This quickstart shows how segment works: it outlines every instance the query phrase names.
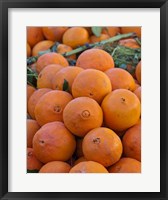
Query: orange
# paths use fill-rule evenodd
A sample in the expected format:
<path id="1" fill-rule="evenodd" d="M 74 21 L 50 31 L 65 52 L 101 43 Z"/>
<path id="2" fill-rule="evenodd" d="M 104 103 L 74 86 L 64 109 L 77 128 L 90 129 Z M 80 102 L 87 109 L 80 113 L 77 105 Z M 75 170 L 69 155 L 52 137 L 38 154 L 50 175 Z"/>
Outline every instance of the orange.
<path id="1" fill-rule="evenodd" d="M 28 42 L 31 48 L 36 44 L 41 41 L 44 40 L 43 31 L 42 33 L 42 28 L 40 27 L 27 27 L 27 44 Z"/>
<path id="2" fill-rule="evenodd" d="M 37 61 L 36 68 L 36 69 L 39 74 L 41 70 L 45 67 L 50 64 L 58 64 L 64 67 L 68 66 L 69 65 L 66 59 L 61 55 L 57 53 L 51 52 L 49 53 L 43 54 L 43 55 L 39 57 Z"/>
<path id="3" fill-rule="evenodd" d="M 37 88 L 51 88 L 51 89 L 53 88 L 52 83 L 53 77 L 57 74 L 59 70 L 63 69 L 63 66 L 56 64 L 51 64 L 49 65 L 48 65 L 39 73 L 37 81 Z"/>
<path id="4" fill-rule="evenodd" d="M 109 94 L 105 97 L 102 103 L 102 108 L 104 115 L 104 121 L 107 127 L 108 127 L 116 131 L 122 131 L 127 129 L 134 125 L 138 120 L 140 116 L 140 102 L 138 98 L 135 94 L 128 90 L 124 89 L 117 89 Z"/>
<path id="5" fill-rule="evenodd" d="M 81 162 L 86 161 L 87 161 L 85 157 L 81 157 L 77 159 L 74 163 L 74 165 L 76 165 Z"/>
<path id="6" fill-rule="evenodd" d="M 52 45 L 53 47 L 54 42 L 49 40 L 46 40 L 38 42 L 33 48 L 32 51 L 32 56 L 38 56 L 38 53 L 42 51 L 48 50 Z"/>
<path id="7" fill-rule="evenodd" d="M 90 39 L 90 43 L 93 43 L 100 42 L 100 41 L 108 39 L 110 37 L 106 34 L 102 34 L 98 37 L 97 37 L 94 35 L 90 36 L 89 41 Z"/>
<path id="8" fill-rule="evenodd" d="M 107 34 L 111 37 L 113 37 L 119 33 L 120 33 L 120 28 L 118 27 L 107 27 L 103 28 L 103 31 L 102 32 Z"/>
<path id="9" fill-rule="evenodd" d="M 110 129 L 103 127 L 99 127 L 101 128 L 96 128 L 87 133 L 88 134 L 84 137 L 82 145 L 84 156 L 87 160 L 90 160 L 95 161 L 101 164 L 106 167 L 108 167 L 112 165 L 117 162 L 120 158 L 122 154 L 122 144 L 120 139 L 116 133 Z"/>
<path id="10" fill-rule="evenodd" d="M 141 87 L 138 87 L 134 92 L 134 93 L 138 98 L 140 101 L 141 103 Z"/>
<path id="11" fill-rule="evenodd" d="M 27 42 L 27 57 L 30 57 L 31 55 L 31 49 L 29 44 Z"/>
<path id="12" fill-rule="evenodd" d="M 43 166 L 40 170 L 39 173 L 69 173 L 69 172 L 71 168 L 71 166 L 65 162 L 61 161 L 51 161 L 44 165 Z"/>
<path id="13" fill-rule="evenodd" d="M 50 91 L 51 91 L 51 89 L 45 88 L 41 89 L 36 90 L 30 98 L 28 102 L 28 112 L 32 119 L 35 119 L 35 115 L 34 113 L 35 107 L 40 98 L 45 94 Z"/>
<path id="14" fill-rule="evenodd" d="M 82 71 L 83 71 L 83 68 L 72 66 L 70 66 L 62 69 L 57 73 L 53 76 L 52 81 L 52 88 L 58 90 L 63 90 L 64 81 L 66 80 L 68 83 L 68 91 L 71 92 L 72 85 L 74 81 L 74 80 L 78 74 Z"/>
<path id="15" fill-rule="evenodd" d="M 71 169 L 69 173 L 108 173 L 107 169 L 102 165 L 99 163 L 92 161 L 83 161 L 85 162 L 81 162 L 76 165 L 73 167 Z"/>
<path id="16" fill-rule="evenodd" d="M 29 99 L 31 96 L 36 90 L 35 88 L 29 85 L 27 85 L 27 101 L 28 103 Z"/>
<path id="17" fill-rule="evenodd" d="M 73 50 L 71 47 L 64 44 L 59 44 L 57 47 L 57 53 L 62 54 L 63 54 L 67 52 L 69 52 Z M 76 55 L 74 54 L 72 55 L 67 57 L 67 58 L 75 60 L 76 59 Z"/>
<path id="18" fill-rule="evenodd" d="M 81 53 L 77 60 L 76 65 L 79 67 L 86 69 L 96 69 L 101 71 L 105 71 L 109 69 L 114 67 L 114 61 L 112 57 L 112 56 L 105 51 L 100 49 L 88 49 L 90 50 L 85 50 L 85 51 Z"/>
<path id="19" fill-rule="evenodd" d="M 73 27 L 71 28 L 70 28 L 64 33 L 63 38 L 63 44 L 67 45 L 73 48 L 76 48 L 78 46 L 85 45 L 83 44 L 88 43 L 89 35 L 86 29 L 82 27 Z"/>
<path id="20" fill-rule="evenodd" d="M 40 170 L 40 169 L 43 165 L 43 163 L 42 163 L 38 160 L 34 154 L 34 150 L 31 148 L 27 148 L 27 170 Z"/>
<path id="21" fill-rule="evenodd" d="M 89 97 L 95 100 L 99 103 L 101 103 L 103 99 L 106 95 L 112 91 L 112 88 L 110 80 L 106 74 L 98 70 L 92 69 L 88 69 L 79 73 L 75 79 L 72 85 L 72 94 L 74 98 L 79 97 L 86 96 L 84 97 Z"/>
<path id="22" fill-rule="evenodd" d="M 136 33 L 136 34 L 140 39 L 141 37 L 141 27 L 137 27 L 139 26 L 135 27 L 121 27 L 121 32 L 122 34 L 131 33 L 131 32 Z"/>
<path id="23" fill-rule="evenodd" d="M 137 65 L 136 67 L 135 74 L 137 80 L 140 85 L 141 83 L 141 60 Z"/>
<path id="24" fill-rule="evenodd" d="M 123 69 L 117 68 L 112 68 L 106 71 L 105 72 L 105 73 L 109 78 L 111 82 L 113 90 L 120 89 L 126 89 L 132 91 L 136 90 L 135 89 L 135 82 L 133 78 L 130 73 Z"/>
<path id="25" fill-rule="evenodd" d="M 76 142 L 74 136 L 70 133 L 68 129 L 67 130 L 62 122 L 51 122 L 41 127 L 36 133 L 33 139 L 33 146 L 34 152 L 36 156 L 41 162 L 46 163 L 53 161 L 67 161 L 73 154 L 75 150 L 76 146 Z"/>
<path id="26" fill-rule="evenodd" d="M 125 46 L 131 48 L 140 48 L 139 44 L 135 41 L 137 40 L 130 38 L 132 39 L 123 39 L 119 41 L 119 45 Z"/>
<path id="27" fill-rule="evenodd" d="M 51 40 L 55 42 L 58 41 L 56 42 L 60 42 L 62 41 L 62 37 L 65 32 L 68 28 L 69 27 L 44 27 L 42 28 L 43 32 L 43 33 L 46 39 Z"/>
<path id="28" fill-rule="evenodd" d="M 76 141 L 76 155 L 78 158 L 83 156 L 82 144 L 83 138 L 77 138 Z"/>
<path id="29" fill-rule="evenodd" d="M 45 94 L 40 98 L 35 107 L 34 114 L 35 112 L 35 117 L 39 125 L 41 125 L 41 126 L 49 122 L 58 121 L 63 121 L 63 111 L 66 105 L 72 100 L 72 96 L 68 93 L 63 91 L 50 91 Z"/>
<path id="30" fill-rule="evenodd" d="M 37 121 L 31 119 L 27 119 L 27 147 L 32 148 L 32 141 L 35 134 L 39 129 L 40 127 L 37 122 Z"/>
<path id="31" fill-rule="evenodd" d="M 141 123 L 140 123 L 128 129 L 123 137 L 122 142 L 123 143 L 124 155 L 127 157 L 133 158 L 139 161 L 141 161 Z"/>
<path id="32" fill-rule="evenodd" d="M 138 161 L 134 159 L 130 158 L 121 158 L 119 161 L 110 167 L 108 169 L 109 173 L 141 173 L 141 163 Z"/>
<path id="33" fill-rule="evenodd" d="M 101 108 L 98 103 L 94 100 L 90 98 L 86 97 L 80 97 L 74 99 L 70 102 L 67 105 L 64 110 L 63 115 L 63 120 L 65 124 L 66 127 L 75 135 L 80 137 L 84 137 L 87 133 L 89 131 L 94 128 L 99 127 L 102 125 L 103 119 L 103 114 Z"/>

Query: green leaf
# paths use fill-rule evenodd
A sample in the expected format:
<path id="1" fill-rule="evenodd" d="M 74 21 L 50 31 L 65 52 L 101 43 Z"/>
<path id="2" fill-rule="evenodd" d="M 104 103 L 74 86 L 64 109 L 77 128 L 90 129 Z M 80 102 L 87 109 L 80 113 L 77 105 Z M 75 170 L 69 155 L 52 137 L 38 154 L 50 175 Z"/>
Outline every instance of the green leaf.
<path id="1" fill-rule="evenodd" d="M 28 170 L 27 168 L 27 173 L 38 173 L 40 171 L 35 169 L 36 170 Z"/>
<path id="2" fill-rule="evenodd" d="M 69 89 L 69 84 L 67 80 L 65 78 L 64 80 L 63 87 L 63 91 L 67 91 L 68 93 Z"/>
<path id="3" fill-rule="evenodd" d="M 102 27 L 95 27 L 97 26 L 91 28 L 94 35 L 98 37 L 100 36 L 102 31 Z"/>
<path id="4" fill-rule="evenodd" d="M 123 63 L 118 67 L 122 69 L 127 69 L 127 65 Z"/>

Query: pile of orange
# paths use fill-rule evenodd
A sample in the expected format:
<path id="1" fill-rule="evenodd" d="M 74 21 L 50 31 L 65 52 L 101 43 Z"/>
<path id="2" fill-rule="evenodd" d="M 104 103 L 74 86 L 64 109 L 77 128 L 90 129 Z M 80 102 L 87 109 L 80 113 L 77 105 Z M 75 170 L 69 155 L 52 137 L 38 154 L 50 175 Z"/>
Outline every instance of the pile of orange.
<path id="1" fill-rule="evenodd" d="M 61 55 L 87 43 L 98 42 L 122 33 L 135 32 L 139 38 L 141 36 L 140 27 L 104 27 L 101 34 L 98 38 L 93 34 L 91 28 L 87 27 L 27 27 L 27 57 L 33 56 L 37 56 L 40 51 L 44 51 L 48 49 L 56 42 L 60 43 L 57 47 L 57 52 L 52 52 L 46 53 L 38 57 L 37 62 L 33 64 L 33 68 L 38 75 L 37 82 L 37 87 L 27 85 L 27 111 L 29 118 L 27 121 L 27 170 L 35 170 L 41 173 L 141 173 L 141 60 L 137 65 L 134 76 L 127 71 L 116 67 L 112 56 L 104 50 L 96 48 L 88 49 L 77 55 L 73 55 L 69 58 L 76 60 L 76 66 L 69 65 L 68 59 Z M 140 48 L 134 39 L 128 39 L 128 41 L 120 41 L 121 45 L 129 46 L 131 48 Z"/>

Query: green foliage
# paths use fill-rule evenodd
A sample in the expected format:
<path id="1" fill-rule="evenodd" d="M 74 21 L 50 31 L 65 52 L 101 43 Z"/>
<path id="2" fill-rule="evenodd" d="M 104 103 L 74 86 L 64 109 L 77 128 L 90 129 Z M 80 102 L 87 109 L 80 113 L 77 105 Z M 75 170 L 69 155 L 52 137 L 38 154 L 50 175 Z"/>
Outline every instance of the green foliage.
<path id="1" fill-rule="evenodd" d="M 64 80 L 63 87 L 63 91 L 69 92 L 69 84 L 67 80 L 65 78 Z"/>
<path id="2" fill-rule="evenodd" d="M 92 31 L 95 36 L 99 37 L 100 36 L 102 31 L 102 27 L 97 27 L 95 26 L 91 28 Z"/>
<path id="3" fill-rule="evenodd" d="M 37 86 L 37 80 L 38 76 L 36 72 L 34 72 L 31 68 L 27 66 L 27 83 L 32 86 L 35 87 Z"/>

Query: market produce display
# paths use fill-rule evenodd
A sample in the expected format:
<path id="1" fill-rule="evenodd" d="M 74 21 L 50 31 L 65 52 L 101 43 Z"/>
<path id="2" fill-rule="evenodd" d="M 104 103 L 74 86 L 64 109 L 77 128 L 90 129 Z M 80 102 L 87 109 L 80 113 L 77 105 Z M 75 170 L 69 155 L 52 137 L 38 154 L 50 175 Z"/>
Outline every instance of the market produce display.
<path id="1" fill-rule="evenodd" d="M 141 80 L 141 27 L 96 27 L 27 27 L 27 172 L 30 173 L 136 173 L 141 173 Z"/>

